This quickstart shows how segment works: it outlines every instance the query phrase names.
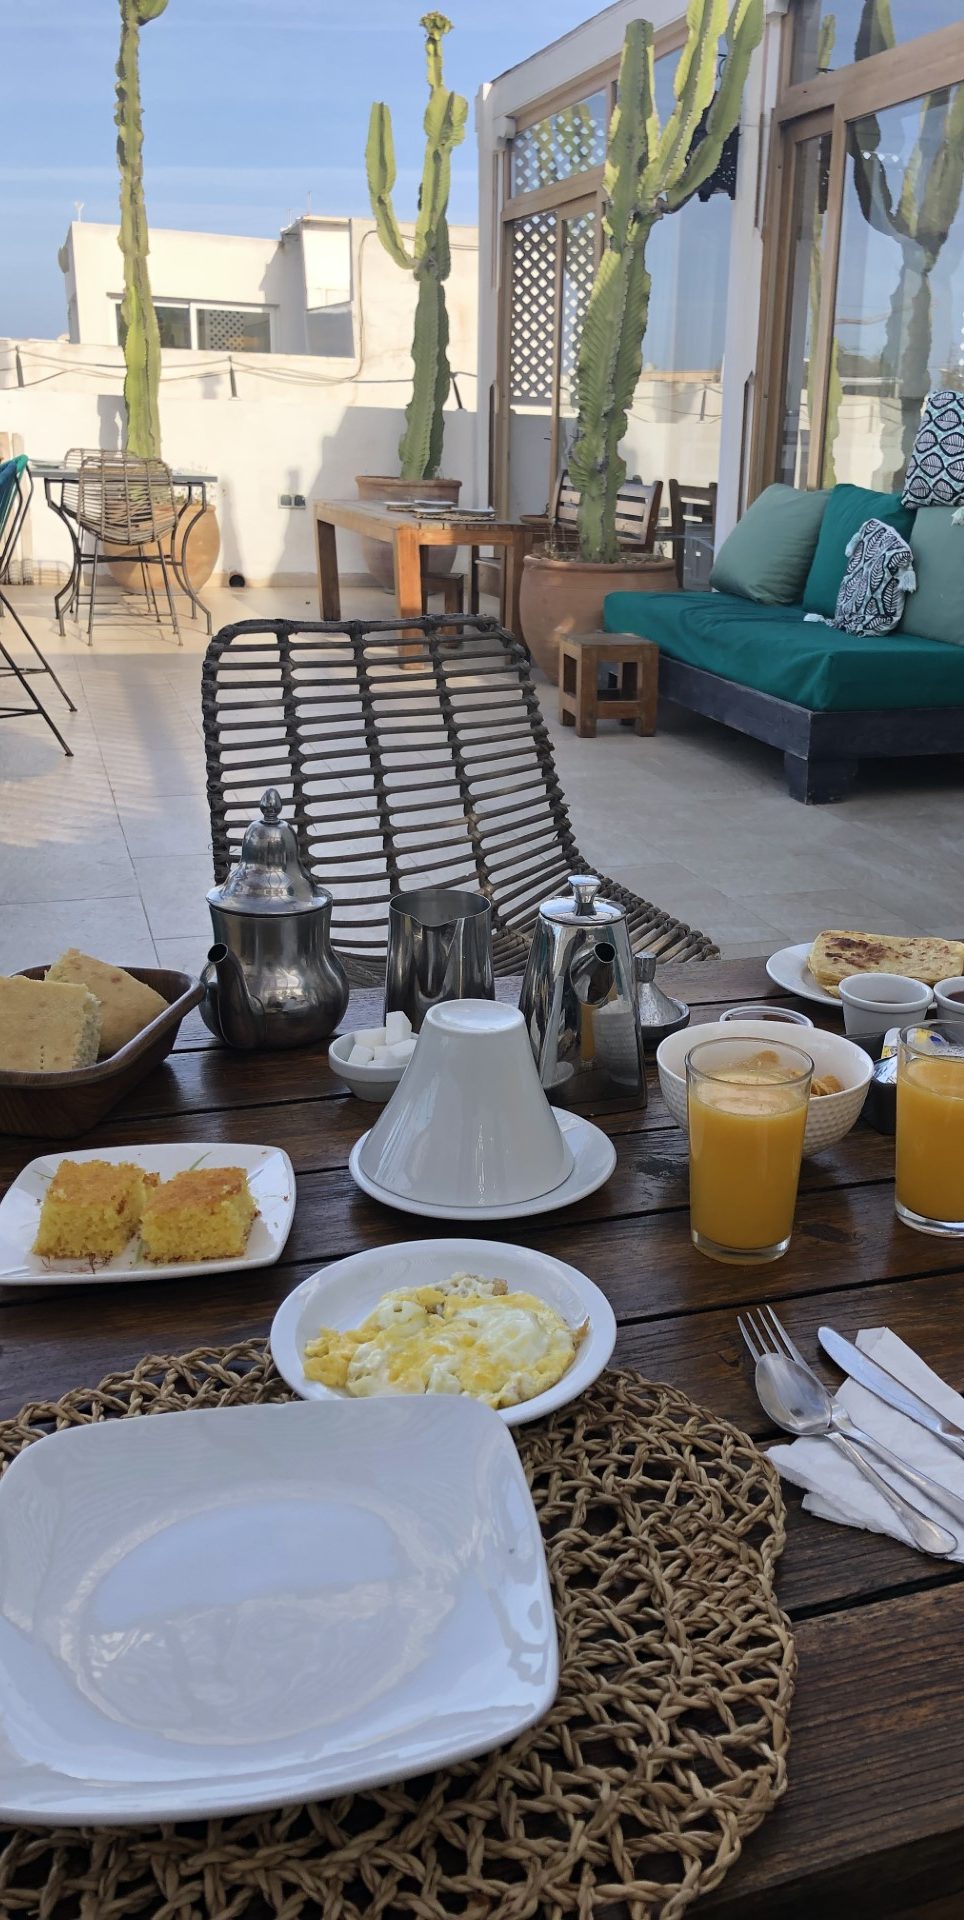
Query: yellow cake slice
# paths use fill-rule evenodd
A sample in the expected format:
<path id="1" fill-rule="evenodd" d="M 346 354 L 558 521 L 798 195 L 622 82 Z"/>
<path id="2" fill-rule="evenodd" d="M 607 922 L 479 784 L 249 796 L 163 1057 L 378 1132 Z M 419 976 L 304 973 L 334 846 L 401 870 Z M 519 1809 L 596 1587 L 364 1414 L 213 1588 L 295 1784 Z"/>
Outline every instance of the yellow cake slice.
<path id="1" fill-rule="evenodd" d="M 807 965 L 819 985 L 832 994 L 837 994 L 840 981 L 852 974 L 867 972 L 887 972 L 905 975 L 931 985 L 943 979 L 959 976 L 964 970 L 964 942 L 931 936 L 892 936 L 846 930 L 830 930 L 817 935 L 811 949 Z"/>
<path id="2" fill-rule="evenodd" d="M 159 1263 L 240 1257 L 244 1252 L 257 1209 L 242 1167 L 218 1167 L 182 1171 L 158 1186 L 147 1198 L 141 1225 L 142 1249 L 147 1259 Z"/>
<path id="3" fill-rule="evenodd" d="M 102 1017 L 97 999 L 82 985 L 34 980 L 18 975 L 0 977 L 0 1071 L 37 1072 L 60 1072 L 92 1065 L 97 1061 Z"/>
<path id="4" fill-rule="evenodd" d="M 159 1177 L 130 1162 L 112 1163 L 97 1159 L 81 1162 L 62 1160 L 51 1179 L 43 1204 L 33 1252 L 53 1258 L 89 1259 L 109 1259 L 120 1253 L 139 1228 L 146 1194 Z"/>
<path id="5" fill-rule="evenodd" d="M 115 1052 L 167 1009 L 168 1004 L 159 993 L 121 968 L 82 953 L 76 949 L 69 949 L 47 970 L 46 981 L 83 985 L 98 1000 L 101 1011 L 100 1056 L 106 1056 Z"/>

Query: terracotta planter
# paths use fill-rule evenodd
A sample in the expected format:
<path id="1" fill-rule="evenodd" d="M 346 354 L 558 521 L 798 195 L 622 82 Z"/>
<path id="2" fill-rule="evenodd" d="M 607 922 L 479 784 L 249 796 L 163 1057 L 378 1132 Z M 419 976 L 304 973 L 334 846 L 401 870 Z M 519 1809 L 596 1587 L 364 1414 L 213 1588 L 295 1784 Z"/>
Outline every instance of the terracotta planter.
<path id="1" fill-rule="evenodd" d="M 173 533 L 174 553 L 180 567 L 185 573 L 195 593 L 199 592 L 211 577 L 220 549 L 220 530 L 215 509 L 209 506 L 198 516 L 178 522 Z M 123 589 L 130 591 L 143 591 L 143 581 L 138 548 L 108 546 L 104 549 L 110 556 L 109 565 L 112 576 Z M 159 569 L 155 563 L 150 569 L 150 577 L 156 593 L 164 590 Z M 156 544 L 144 550 L 147 555 L 158 553 Z M 169 557 L 169 547 L 165 546 L 165 557 Z"/>
<path id="2" fill-rule="evenodd" d="M 520 615 L 523 635 L 536 663 L 554 684 L 558 679 L 558 649 L 561 639 L 575 632 L 591 632 L 601 630 L 604 597 L 612 592 L 674 592 L 678 590 L 674 560 L 655 555 L 611 564 L 584 562 L 576 558 L 531 554 L 524 557 L 521 588 Z"/>
<path id="3" fill-rule="evenodd" d="M 397 477 L 363 475 L 355 477 L 359 499 L 374 503 L 404 500 L 429 500 L 458 505 L 461 484 L 460 480 L 435 479 L 408 482 Z M 395 588 L 393 551 L 387 543 L 362 536 L 362 547 L 365 564 L 376 583 L 390 592 Z M 431 572 L 442 575 L 451 572 L 457 549 L 441 547 L 433 550 L 431 558 Z"/>

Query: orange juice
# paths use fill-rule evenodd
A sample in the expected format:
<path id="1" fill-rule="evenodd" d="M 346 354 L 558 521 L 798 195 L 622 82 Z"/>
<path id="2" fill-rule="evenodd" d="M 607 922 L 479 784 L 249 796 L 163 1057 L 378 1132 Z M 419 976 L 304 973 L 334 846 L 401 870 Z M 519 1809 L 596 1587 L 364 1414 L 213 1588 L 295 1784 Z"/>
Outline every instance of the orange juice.
<path id="1" fill-rule="evenodd" d="M 690 1177 L 691 1224 L 696 1234 L 724 1249 L 754 1253 L 783 1245 L 792 1228 L 808 1105 L 794 1085 L 706 1080 L 689 1091 Z"/>
<path id="2" fill-rule="evenodd" d="M 902 1048 L 897 1084 L 896 1193 L 898 1207 L 933 1222 L 964 1223 L 964 1056 L 916 1053 Z"/>

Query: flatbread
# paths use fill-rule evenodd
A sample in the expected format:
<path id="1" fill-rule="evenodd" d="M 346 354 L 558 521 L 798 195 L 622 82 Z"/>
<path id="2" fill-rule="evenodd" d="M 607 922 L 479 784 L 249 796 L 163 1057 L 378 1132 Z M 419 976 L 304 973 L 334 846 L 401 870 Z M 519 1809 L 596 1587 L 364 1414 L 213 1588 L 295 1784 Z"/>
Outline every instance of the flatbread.
<path id="1" fill-rule="evenodd" d="M 69 949 L 49 968 L 46 977 L 48 981 L 81 984 L 99 1001 L 101 1012 L 100 1058 L 113 1054 L 168 1008 L 168 1003 L 151 987 L 137 980 L 123 969 L 84 954 L 75 949 Z"/>
<path id="2" fill-rule="evenodd" d="M 50 983 L 18 976 L 0 977 L 0 1071 L 35 1073 L 70 1071 L 95 1064 L 100 1032 L 100 1009 L 96 998 L 79 983 Z"/>
<path id="3" fill-rule="evenodd" d="M 884 935 L 845 930 L 823 931 L 813 942 L 808 961 L 810 971 L 820 986 L 838 998 L 839 981 L 855 973 L 882 972 L 902 974 L 932 986 L 938 981 L 964 974 L 964 942 L 929 936 Z"/>

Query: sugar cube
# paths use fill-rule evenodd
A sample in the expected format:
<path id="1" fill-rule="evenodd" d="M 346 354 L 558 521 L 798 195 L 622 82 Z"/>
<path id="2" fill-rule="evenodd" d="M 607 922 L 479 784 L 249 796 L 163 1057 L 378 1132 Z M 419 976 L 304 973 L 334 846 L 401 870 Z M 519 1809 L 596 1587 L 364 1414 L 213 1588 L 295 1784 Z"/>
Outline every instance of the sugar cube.
<path id="1" fill-rule="evenodd" d="M 375 1047 L 372 1057 L 372 1064 L 376 1066 L 389 1066 L 398 1064 L 394 1057 L 391 1049 L 386 1046 Z"/>
<path id="2" fill-rule="evenodd" d="M 387 1044 L 385 1027 L 358 1030 L 353 1037 L 355 1044 L 373 1049 Z"/>
<path id="3" fill-rule="evenodd" d="M 357 1040 L 348 1056 L 348 1065 L 370 1064 L 373 1060 L 374 1052 L 372 1048 L 359 1044 Z"/>
<path id="4" fill-rule="evenodd" d="M 408 1038 L 412 1032 L 411 1022 L 406 1014 L 401 1011 L 392 1011 L 387 1014 L 385 1027 L 386 1037 L 386 1044 L 391 1045 L 399 1043 Z"/>
<path id="5" fill-rule="evenodd" d="M 414 1035 L 389 1045 L 388 1050 L 394 1060 L 405 1063 L 412 1057 L 417 1043 Z"/>

